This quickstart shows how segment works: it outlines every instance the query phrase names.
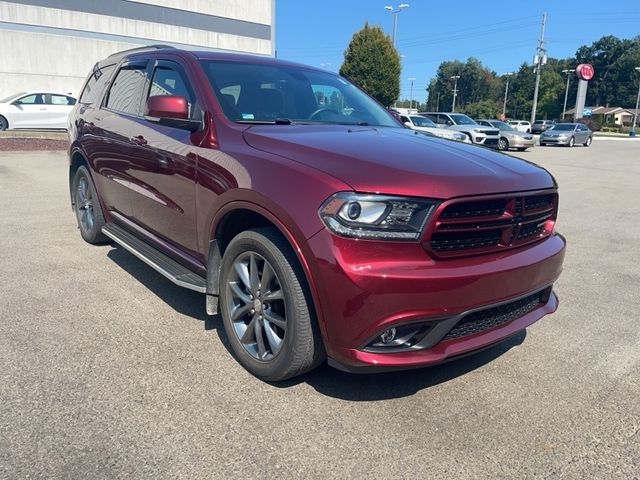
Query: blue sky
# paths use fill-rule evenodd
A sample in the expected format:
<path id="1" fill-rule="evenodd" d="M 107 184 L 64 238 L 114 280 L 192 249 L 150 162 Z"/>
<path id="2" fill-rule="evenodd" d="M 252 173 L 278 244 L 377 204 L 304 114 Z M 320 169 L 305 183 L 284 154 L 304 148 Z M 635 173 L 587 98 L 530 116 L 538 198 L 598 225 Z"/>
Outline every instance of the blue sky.
<path id="1" fill-rule="evenodd" d="M 470 56 L 478 58 L 487 66 L 499 73 L 516 70 L 522 62 L 531 63 L 539 35 L 542 13 L 547 12 L 546 45 L 549 57 L 564 57 L 572 55 L 580 45 L 587 44 L 605 35 L 613 35 L 626 39 L 640 34 L 640 0 L 578 0 L 572 1 L 552 0 L 504 1 L 482 0 L 437 1 L 425 0 L 406 0 L 410 6 L 399 13 L 396 44 L 402 57 L 401 98 L 408 98 L 411 83 L 408 79 L 415 76 L 414 98 L 424 101 L 426 84 L 435 73 L 441 61 L 455 59 L 464 60 Z M 337 71 L 342 63 L 343 53 L 353 33 L 362 27 L 366 21 L 381 26 L 390 36 L 392 28 L 392 15 L 384 9 L 385 5 L 396 6 L 404 2 L 396 1 L 387 3 L 383 0 L 276 0 L 276 48 L 278 57 Z"/>

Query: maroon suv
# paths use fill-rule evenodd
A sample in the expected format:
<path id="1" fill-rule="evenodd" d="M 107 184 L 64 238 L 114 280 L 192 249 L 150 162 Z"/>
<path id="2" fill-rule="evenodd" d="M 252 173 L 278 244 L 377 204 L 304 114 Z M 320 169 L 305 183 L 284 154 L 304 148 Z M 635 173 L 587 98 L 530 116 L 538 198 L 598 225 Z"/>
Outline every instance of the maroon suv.
<path id="1" fill-rule="evenodd" d="M 557 184 L 542 167 L 480 147 L 430 137 L 403 127 L 380 105 L 342 77 L 326 71 L 269 58 L 209 52 L 190 52 L 159 46 L 121 52 L 94 65 L 70 120 L 70 191 L 82 237 L 91 244 L 113 240 L 178 285 L 206 294 L 207 314 L 220 314 L 233 353 L 247 370 L 265 380 L 282 380 L 302 373 L 325 361 L 348 372 L 423 366 L 459 357 L 515 334 L 558 307 L 552 286 L 561 271 L 566 241 L 554 231 L 558 205 Z"/>

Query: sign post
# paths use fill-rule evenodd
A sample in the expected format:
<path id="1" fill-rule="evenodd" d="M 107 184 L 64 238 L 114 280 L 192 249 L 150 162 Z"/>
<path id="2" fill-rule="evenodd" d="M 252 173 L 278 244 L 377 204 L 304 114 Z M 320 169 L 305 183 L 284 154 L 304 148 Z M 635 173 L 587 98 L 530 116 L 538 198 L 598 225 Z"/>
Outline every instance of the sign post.
<path id="1" fill-rule="evenodd" d="M 579 80 L 575 108 L 575 119 L 581 119 L 585 114 L 585 105 L 588 81 L 592 79 L 594 75 L 594 67 L 590 64 L 580 64 L 575 68 L 575 73 Z"/>

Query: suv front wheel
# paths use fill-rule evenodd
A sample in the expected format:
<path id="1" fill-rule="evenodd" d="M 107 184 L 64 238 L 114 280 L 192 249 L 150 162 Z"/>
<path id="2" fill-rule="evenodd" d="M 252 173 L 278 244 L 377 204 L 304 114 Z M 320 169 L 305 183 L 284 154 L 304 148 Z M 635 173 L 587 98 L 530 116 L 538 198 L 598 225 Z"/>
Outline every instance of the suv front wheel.
<path id="1" fill-rule="evenodd" d="M 224 328 L 232 350 L 239 362 L 252 374 L 266 381 L 281 381 L 303 373 L 315 367 L 324 359 L 324 352 L 313 313 L 311 301 L 307 292 L 305 277 L 293 252 L 288 243 L 276 230 L 269 228 L 258 228 L 240 233 L 230 243 L 224 253 L 221 272 L 220 305 Z"/>

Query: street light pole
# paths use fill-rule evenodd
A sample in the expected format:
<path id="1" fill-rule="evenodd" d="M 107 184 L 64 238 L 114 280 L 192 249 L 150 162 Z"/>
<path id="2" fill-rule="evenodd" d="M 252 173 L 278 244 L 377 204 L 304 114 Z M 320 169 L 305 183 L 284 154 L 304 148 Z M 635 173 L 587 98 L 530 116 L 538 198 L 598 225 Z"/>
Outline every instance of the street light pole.
<path id="1" fill-rule="evenodd" d="M 510 76 L 513 75 L 513 72 L 508 72 L 503 75 L 506 76 L 506 81 L 504 98 L 503 105 L 503 112 L 502 110 L 503 119 L 506 118 L 506 106 L 508 93 L 509 81 Z"/>
<path id="2" fill-rule="evenodd" d="M 413 107 L 413 87 L 414 81 L 417 79 L 414 77 L 409 77 L 411 78 L 407 79 L 411 81 L 410 98 L 410 107 L 408 108 L 412 109 Z"/>
<path id="3" fill-rule="evenodd" d="M 385 10 L 389 11 L 393 16 L 392 42 L 392 43 L 395 48 L 396 44 L 397 20 L 397 14 L 401 12 L 401 10 L 410 6 L 409 4 L 405 3 L 400 3 L 396 9 L 390 5 L 384 6 Z"/>
<path id="4" fill-rule="evenodd" d="M 534 59 L 536 77 L 535 81 L 533 101 L 530 124 L 533 124 L 536 116 L 538 95 L 541 73 L 541 68 L 546 62 L 546 50 L 544 47 L 544 40 L 546 20 L 546 13 L 544 13 L 542 18 L 541 33 L 538 45 Z"/>
<path id="5" fill-rule="evenodd" d="M 571 73 L 575 72 L 575 69 L 566 69 L 561 72 L 567 74 L 567 81 L 565 94 L 563 110 L 562 115 L 562 119 L 564 119 L 566 114 L 567 101 L 570 81 Z"/>
<path id="6" fill-rule="evenodd" d="M 632 130 L 635 135 L 635 130 L 637 122 L 638 114 L 638 110 L 640 106 L 640 83 L 639 81 L 639 86 L 634 115 L 634 118 Z M 635 70 L 640 73 L 640 67 L 635 67 Z"/>
<path id="7" fill-rule="evenodd" d="M 453 92 L 452 109 L 452 113 L 455 112 L 455 106 L 457 94 L 457 84 L 458 80 L 460 77 L 460 75 L 454 75 L 449 78 L 454 79 L 454 88 Z"/>

